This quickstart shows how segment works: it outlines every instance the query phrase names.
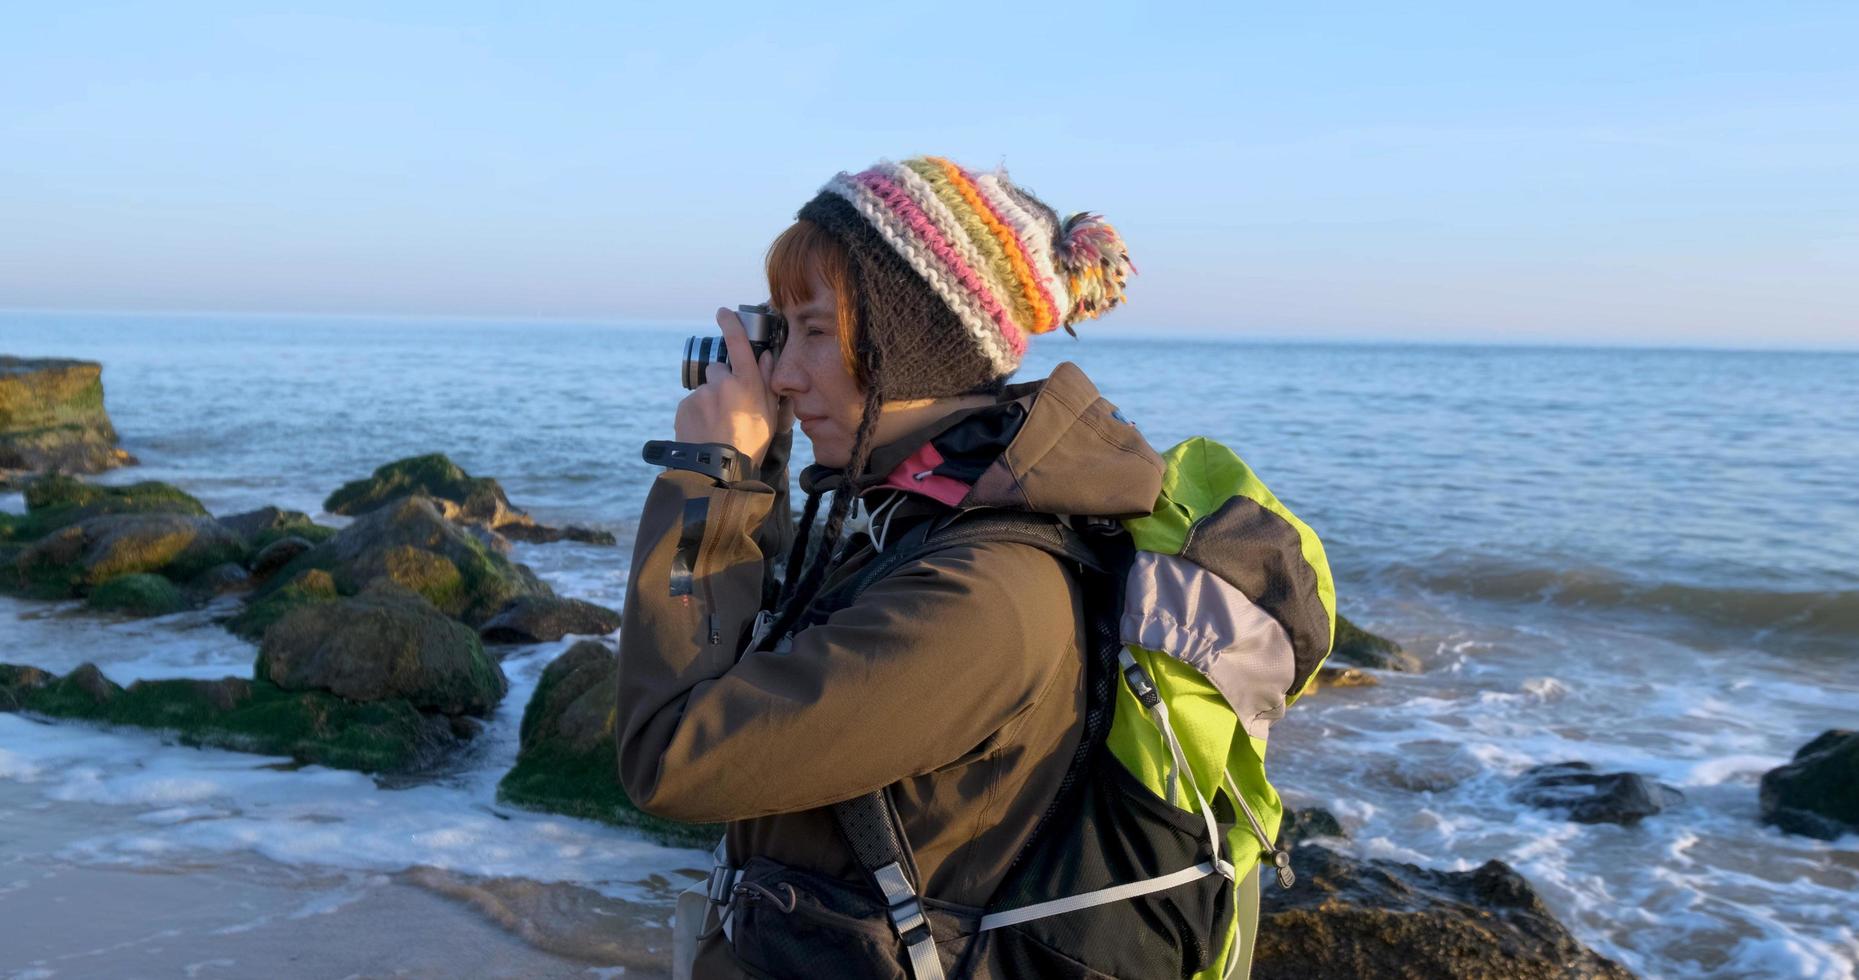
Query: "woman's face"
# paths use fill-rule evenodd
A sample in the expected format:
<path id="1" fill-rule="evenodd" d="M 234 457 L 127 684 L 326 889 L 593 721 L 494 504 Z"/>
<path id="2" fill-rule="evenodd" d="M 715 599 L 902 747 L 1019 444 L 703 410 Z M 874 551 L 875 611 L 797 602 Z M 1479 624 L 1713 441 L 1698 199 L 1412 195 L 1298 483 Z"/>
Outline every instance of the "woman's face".
<path id="1" fill-rule="evenodd" d="M 814 460 L 829 467 L 843 467 L 849 463 L 854 436 L 863 412 L 863 396 L 842 355 L 836 294 L 817 271 L 810 276 L 811 293 L 802 305 L 781 310 L 787 322 L 787 337 L 771 379 L 775 394 L 791 400 L 796 420 L 812 444 Z"/>

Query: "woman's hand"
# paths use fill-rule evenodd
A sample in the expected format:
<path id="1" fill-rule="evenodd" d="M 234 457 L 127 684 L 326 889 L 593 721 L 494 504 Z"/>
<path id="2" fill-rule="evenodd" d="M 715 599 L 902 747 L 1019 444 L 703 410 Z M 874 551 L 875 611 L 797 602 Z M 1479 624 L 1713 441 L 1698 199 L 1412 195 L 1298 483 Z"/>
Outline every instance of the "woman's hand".
<path id="1" fill-rule="evenodd" d="M 728 365 L 713 363 L 706 368 L 705 382 L 679 402 L 673 431 L 678 441 L 725 443 L 753 459 L 753 467 L 758 470 L 775 433 L 792 426 L 792 407 L 773 393 L 771 383 L 775 359 L 774 351 L 766 352 L 758 362 L 745 330 L 734 311 L 719 307 L 715 319 L 723 334 L 730 359 Z"/>

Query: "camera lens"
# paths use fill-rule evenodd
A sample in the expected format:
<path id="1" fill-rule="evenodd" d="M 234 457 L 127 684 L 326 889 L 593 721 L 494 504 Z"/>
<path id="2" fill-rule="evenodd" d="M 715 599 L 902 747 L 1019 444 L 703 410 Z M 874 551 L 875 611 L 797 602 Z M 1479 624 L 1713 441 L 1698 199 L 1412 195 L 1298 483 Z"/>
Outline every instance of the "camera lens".
<path id="1" fill-rule="evenodd" d="M 686 339 L 683 359 L 681 380 L 685 388 L 693 390 L 701 386 L 705 380 L 705 372 L 709 365 L 715 363 L 728 364 L 727 344 L 720 335 L 690 337 Z"/>

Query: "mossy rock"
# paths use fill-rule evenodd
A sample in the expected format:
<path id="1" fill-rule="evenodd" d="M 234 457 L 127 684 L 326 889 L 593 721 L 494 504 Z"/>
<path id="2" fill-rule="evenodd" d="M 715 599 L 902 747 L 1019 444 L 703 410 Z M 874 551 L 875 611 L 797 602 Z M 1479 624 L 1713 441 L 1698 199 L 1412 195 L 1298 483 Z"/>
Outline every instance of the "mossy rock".
<path id="1" fill-rule="evenodd" d="M 527 568 L 491 551 L 470 532 L 446 519 L 431 499 L 414 495 L 365 513 L 331 539 L 292 560 L 254 596 L 261 600 L 280 583 L 308 569 L 328 570 L 343 595 L 355 595 L 376 580 L 386 579 L 420 594 L 441 611 L 475 627 L 487 621 L 513 599 L 527 595 L 552 595 L 552 591 Z"/>
<path id="2" fill-rule="evenodd" d="M 15 519 L 9 532 L 15 540 L 32 540 L 59 529 L 102 515 L 156 513 L 204 516 L 209 512 L 198 500 L 170 484 L 157 481 L 146 481 L 124 486 L 103 486 L 86 482 L 67 475 L 55 474 L 33 479 L 25 485 L 24 494 L 28 510 L 23 520 Z"/>
<path id="3" fill-rule="evenodd" d="M 250 603 L 239 613 L 226 622 L 226 628 L 234 634 L 256 642 L 262 638 L 266 629 L 290 611 L 303 605 L 335 601 L 339 596 L 337 586 L 328 572 L 320 569 L 307 569 L 294 576 L 281 587 Z"/>
<path id="4" fill-rule="evenodd" d="M 617 658 L 613 650 L 596 640 L 579 642 L 547 666 L 525 711 L 520 729 L 520 749 L 516 764 L 498 785 L 498 799 L 512 805 L 637 828 L 669 846 L 704 848 L 713 845 L 723 831 L 719 825 L 678 823 L 648 814 L 634 806 L 619 783 L 614 731 Z"/>
<path id="5" fill-rule="evenodd" d="M 26 359 L 0 355 L 0 479 L 10 473 L 55 471 L 93 473 L 134 461 L 116 446 L 117 436 L 104 407 L 100 363 L 62 359 Z"/>
<path id="6" fill-rule="evenodd" d="M 186 581 L 219 564 L 243 560 L 245 548 L 237 536 L 210 518 L 172 513 L 136 513 L 99 516 L 56 530 L 20 552 L 14 564 L 25 594 L 43 596 L 76 596 L 111 579 L 132 573 L 157 572 L 175 581 Z"/>
<path id="7" fill-rule="evenodd" d="M 268 506 L 251 511 L 219 518 L 220 523 L 239 534 L 253 554 L 257 554 L 275 542 L 290 537 L 297 537 L 316 545 L 335 535 L 337 529 L 316 524 L 305 513 Z"/>
<path id="8" fill-rule="evenodd" d="M 1399 643 L 1362 629 L 1339 613 L 1336 617 L 1335 637 L 1330 656 L 1335 663 L 1402 672 L 1418 672 L 1423 668 L 1418 657 L 1402 648 Z"/>
<path id="9" fill-rule="evenodd" d="M 254 675 L 288 690 L 324 690 L 354 701 L 404 700 L 417 707 L 450 715 L 489 715 L 507 690 L 507 681 L 497 663 L 487 655 L 474 631 L 443 615 L 416 595 L 376 593 L 300 605 L 288 611 L 264 631 Z"/>
<path id="10" fill-rule="evenodd" d="M 504 516 L 514 514 L 500 485 L 492 478 L 473 478 L 443 454 L 436 453 L 398 460 L 378 467 L 370 477 L 345 484 L 326 499 L 323 509 L 332 514 L 355 515 L 364 514 L 396 499 L 413 495 L 426 496 L 454 504 L 463 518 L 494 527 L 503 522 Z"/>
<path id="11" fill-rule="evenodd" d="M 29 693 L 50 683 L 55 677 L 48 672 L 31 666 L 0 663 L 0 711 L 18 711 Z"/>
<path id="12" fill-rule="evenodd" d="M 170 581 L 162 576 L 145 573 L 136 573 L 112 579 L 92 590 L 86 600 L 90 608 L 148 617 L 166 615 L 183 611 L 192 606 L 186 596 Z"/>
<path id="13" fill-rule="evenodd" d="M 0 710 L 20 710 L 51 718 L 77 719 L 174 733 L 182 744 L 289 757 L 301 762 L 369 772 L 405 772 L 424 768 L 457 742 L 446 719 L 425 714 L 402 701 L 359 704 L 322 692 L 287 692 L 272 684 L 233 677 L 211 680 L 184 679 L 135 682 L 124 690 L 88 664 L 53 682 L 8 688 L 7 677 L 37 670 L 0 664 Z"/>

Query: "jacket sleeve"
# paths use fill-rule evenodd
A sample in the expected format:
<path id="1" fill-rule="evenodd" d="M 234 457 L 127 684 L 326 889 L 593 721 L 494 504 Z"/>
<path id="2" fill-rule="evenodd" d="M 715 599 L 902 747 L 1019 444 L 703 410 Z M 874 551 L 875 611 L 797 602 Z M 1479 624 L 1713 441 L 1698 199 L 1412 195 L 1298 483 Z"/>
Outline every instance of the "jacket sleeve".
<path id="1" fill-rule="evenodd" d="M 1067 574 L 1054 558 L 1025 544 L 991 543 L 948 549 L 905 566 L 868 588 L 853 605 L 795 636 L 789 650 L 740 653 L 757 607 L 762 560 L 753 536 L 774 495 L 766 488 L 716 487 L 699 475 L 674 471 L 660 476 L 650 491 L 636 546 L 621 638 L 616 727 L 621 782 L 637 807 L 660 816 L 690 821 L 730 821 L 825 806 L 937 768 L 975 749 L 1019 715 L 1043 689 L 1056 659 L 1075 649 L 1077 596 Z"/>

